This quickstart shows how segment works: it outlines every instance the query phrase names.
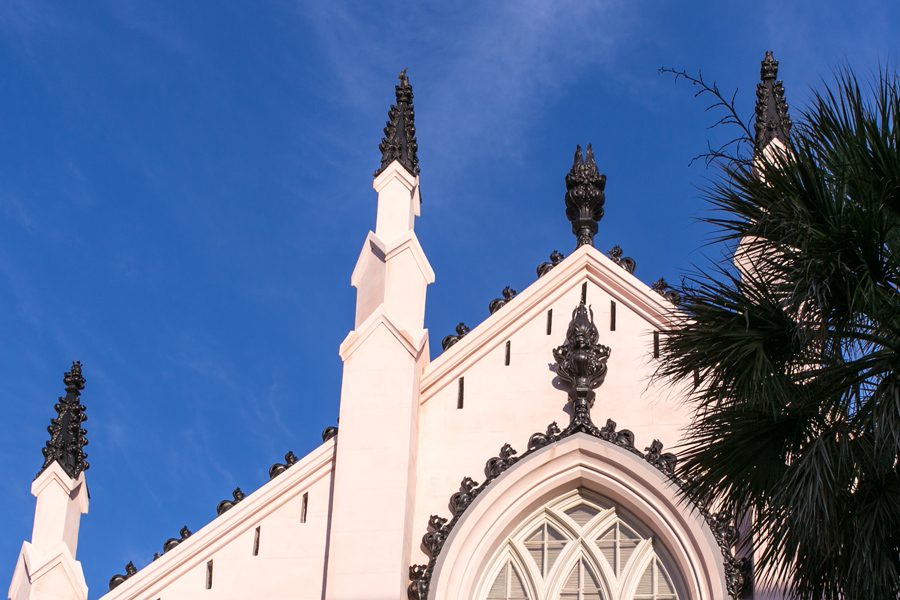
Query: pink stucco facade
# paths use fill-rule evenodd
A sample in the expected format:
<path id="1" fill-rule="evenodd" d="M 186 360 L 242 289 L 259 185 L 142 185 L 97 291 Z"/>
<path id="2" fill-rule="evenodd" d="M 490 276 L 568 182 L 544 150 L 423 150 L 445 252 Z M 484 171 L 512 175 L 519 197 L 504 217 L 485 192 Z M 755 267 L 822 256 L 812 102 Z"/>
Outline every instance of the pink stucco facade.
<path id="1" fill-rule="evenodd" d="M 530 600 L 558 597 L 567 586 L 585 586 L 587 568 L 602 580 L 603 597 L 720 600 L 729 597 L 721 547 L 706 520 L 693 506 L 680 500 L 666 474 L 642 456 L 655 439 L 672 448 L 690 419 L 682 391 L 654 382 L 654 332 L 667 328 L 673 305 L 589 244 L 578 249 L 432 362 L 424 322 L 427 286 L 436 278 L 417 239 L 413 224 L 420 213 L 419 178 L 395 160 L 374 179 L 379 202 L 375 229 L 365 240 L 350 283 L 357 289 L 356 322 L 338 351 L 344 362 L 339 434 L 104 596 L 105 600 L 165 600 L 253 598 L 257 600 L 424 600 L 421 587 L 410 581 L 410 565 L 428 565 L 427 598 L 434 600 L 517 598 L 519 583 Z M 494 477 L 444 533 L 440 553 L 430 552 L 422 540 L 432 515 L 451 519 L 449 500 L 466 476 L 483 483 L 486 463 L 507 443 L 524 455 L 531 436 L 555 422 L 565 429 L 571 411 L 565 386 L 556 375 L 552 350 L 563 344 L 573 311 L 584 298 L 590 307 L 602 343 L 611 348 L 606 379 L 598 388 L 591 416 L 599 428 L 610 419 L 633 432 L 636 452 L 586 433 L 576 433 L 535 450 Z M 78 520 L 88 509 L 83 473 L 74 481 L 58 468 L 48 468 L 34 484 L 38 503 L 33 541 L 24 545 L 8 596 L 13 600 L 86 600 L 88 593 L 76 556 Z M 528 528 L 542 524 L 542 509 L 566 501 L 594 520 L 567 518 L 567 503 L 547 517 L 564 538 L 556 567 L 539 566 L 524 549 L 535 548 Z M 635 564 L 604 564 L 611 550 L 586 533 L 618 520 L 634 530 Z M 528 569 L 539 574 L 522 584 Z"/>

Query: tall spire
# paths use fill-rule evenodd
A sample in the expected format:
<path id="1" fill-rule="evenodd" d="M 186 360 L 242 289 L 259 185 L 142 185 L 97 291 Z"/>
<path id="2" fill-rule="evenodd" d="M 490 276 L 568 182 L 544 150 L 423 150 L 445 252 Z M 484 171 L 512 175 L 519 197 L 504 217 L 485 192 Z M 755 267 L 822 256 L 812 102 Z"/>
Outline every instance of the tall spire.
<path id="1" fill-rule="evenodd" d="M 400 84 L 395 87 L 397 104 L 391 106 L 388 115 L 389 119 L 384 129 L 384 137 L 379 147 L 383 154 L 381 166 L 374 174 L 375 178 L 390 165 L 395 159 L 414 176 L 419 174 L 414 118 L 413 93 L 405 69 L 399 75 Z"/>
<path id="2" fill-rule="evenodd" d="M 71 371 L 64 374 L 64 381 L 67 396 L 59 398 L 59 402 L 54 406 L 58 414 L 47 429 L 50 434 L 50 439 L 42 451 L 45 459 L 38 476 L 56 460 L 71 479 L 76 479 L 81 472 L 89 468 L 83 448 L 87 444 L 86 431 L 80 425 L 88 419 L 84 413 L 85 408 L 80 401 L 80 391 L 84 389 L 85 380 L 82 376 L 82 366 L 79 360 L 72 364 Z"/>
<path id="3" fill-rule="evenodd" d="M 597 222 L 602 219 L 604 212 L 603 207 L 605 200 L 604 192 L 606 180 L 606 175 L 600 174 L 595 163 L 592 149 L 589 143 L 586 148 L 586 160 L 582 155 L 581 147 L 577 146 L 572 169 L 565 177 L 567 192 L 565 197 L 566 211 L 566 216 L 572 223 L 572 231 L 577 237 L 577 248 L 587 244 L 593 246 L 593 238 L 598 229 Z"/>
<path id="4" fill-rule="evenodd" d="M 792 124 L 788 111 L 788 106 L 784 98 L 784 90 L 782 81 L 776 81 L 778 69 L 778 61 L 774 60 L 772 51 L 767 51 L 764 59 L 761 63 L 761 82 L 757 87 L 757 102 L 755 110 L 756 118 L 755 122 L 756 146 L 758 152 L 762 152 L 772 140 L 778 139 L 783 143 L 787 143 Z"/>

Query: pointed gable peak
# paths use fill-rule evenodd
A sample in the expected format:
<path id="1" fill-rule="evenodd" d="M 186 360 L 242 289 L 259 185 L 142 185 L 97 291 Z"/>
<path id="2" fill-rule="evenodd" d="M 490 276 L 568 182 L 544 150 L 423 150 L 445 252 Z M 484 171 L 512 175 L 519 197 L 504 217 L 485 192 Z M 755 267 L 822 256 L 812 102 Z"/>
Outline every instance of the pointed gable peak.
<path id="1" fill-rule="evenodd" d="M 784 89 L 781 81 L 777 81 L 778 61 L 774 59 L 772 51 L 767 51 L 764 59 L 761 63 L 761 82 L 757 87 L 757 101 L 755 111 L 755 140 L 757 152 L 762 152 L 773 139 L 778 139 L 783 143 L 787 143 L 792 124 L 788 111 L 788 106 L 784 98 Z"/>
<path id="2" fill-rule="evenodd" d="M 405 68 L 398 76 L 400 84 L 395 86 L 396 98 L 396 104 L 391 106 L 388 115 L 388 120 L 384 130 L 384 137 L 379 147 L 382 153 L 381 166 L 374 174 L 375 178 L 388 167 L 395 159 L 415 177 L 419 174 L 415 125 L 414 120 L 413 93 Z"/>
<path id="3" fill-rule="evenodd" d="M 51 420 L 51 424 L 47 429 L 51 436 L 42 452 L 45 458 L 44 463 L 39 472 L 38 476 L 54 462 L 58 462 L 65 472 L 74 479 L 82 472 L 89 468 L 83 448 L 88 442 L 85 431 L 80 425 L 88 419 L 84 413 L 85 408 L 80 401 L 80 391 L 84 389 L 85 380 L 82 376 L 82 366 L 79 360 L 72 364 L 71 371 L 65 373 L 63 379 L 67 393 L 65 397 L 61 397 L 55 406 L 58 416 Z"/>

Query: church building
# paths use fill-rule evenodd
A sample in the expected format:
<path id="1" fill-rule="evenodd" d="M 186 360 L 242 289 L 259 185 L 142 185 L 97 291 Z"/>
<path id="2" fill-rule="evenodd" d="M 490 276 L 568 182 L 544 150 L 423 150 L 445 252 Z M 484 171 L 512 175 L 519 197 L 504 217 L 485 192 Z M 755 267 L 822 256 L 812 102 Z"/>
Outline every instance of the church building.
<path id="1" fill-rule="evenodd" d="M 343 363 L 339 428 L 327 428 L 320 447 L 300 458 L 291 453 L 269 470 L 270 480 L 251 494 L 238 490 L 218 506 L 216 518 L 196 532 L 184 528 L 147 567 L 138 570 L 131 564 L 90 596 L 107 600 L 592 600 L 706 600 L 782 598 L 779 593 L 752 584 L 752 558 L 739 552 L 740 529 L 731 517 L 686 499 L 680 492 L 676 455 L 670 452 L 692 417 L 685 391 L 653 378 L 659 356 L 660 333 L 673 325 L 679 296 L 661 280 L 649 287 L 634 276 L 635 263 L 617 247 L 605 252 L 592 243 L 604 213 L 606 178 L 596 166 L 590 144 L 576 149 L 572 169 L 565 177 L 564 207 L 575 238 L 575 250 L 566 256 L 555 251 L 537 270 L 535 282 L 519 293 L 508 288 L 490 305 L 490 317 L 471 329 L 462 323 L 442 341 L 443 352 L 432 360 L 424 320 L 427 288 L 436 278 L 414 230 L 421 207 L 412 86 L 403 71 L 380 148 L 383 158 L 372 183 L 377 196 L 377 220 L 365 239 L 350 281 L 357 291 L 355 323 L 338 350 Z M 23 543 L 9 591 L 9 600 L 86 600 L 89 592 L 76 554 L 80 516 L 88 512 L 82 366 L 76 362 L 64 376 L 66 394 L 57 404 L 42 467 L 31 488 L 37 499 L 32 539 Z M 785 139 L 791 125 L 775 60 L 767 53 L 757 91 L 756 130 L 758 150 Z"/>

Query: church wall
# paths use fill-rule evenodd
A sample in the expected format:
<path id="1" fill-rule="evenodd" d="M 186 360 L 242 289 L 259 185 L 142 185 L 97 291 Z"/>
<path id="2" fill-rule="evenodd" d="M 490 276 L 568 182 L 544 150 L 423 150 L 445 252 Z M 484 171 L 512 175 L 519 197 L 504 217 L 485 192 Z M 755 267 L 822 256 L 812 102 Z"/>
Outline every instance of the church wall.
<path id="1" fill-rule="evenodd" d="M 202 595 L 210 600 L 249 598 L 273 600 L 288 599 L 321 600 L 331 497 L 331 473 L 335 441 L 330 440 L 219 517 L 104 596 L 105 600 L 189 600 Z M 211 586 L 208 582 L 208 561 L 212 561 Z M 259 531 L 258 551 L 254 556 L 257 527 Z"/>
<path id="2" fill-rule="evenodd" d="M 466 475 L 482 483 L 486 460 L 497 455 L 502 444 L 509 443 L 520 453 L 525 452 L 530 434 L 544 430 L 554 420 L 563 430 L 569 421 L 566 391 L 556 378 L 552 349 L 564 343 L 572 312 L 581 300 L 582 282 L 588 281 L 587 302 L 592 307 L 601 343 L 611 348 L 606 379 L 598 389 L 592 417 L 599 428 L 611 417 L 620 429 L 631 429 L 635 434 L 635 445 L 641 450 L 659 438 L 668 449 L 676 444 L 683 426 L 689 422 L 689 414 L 676 393 L 649 385 L 655 363 L 653 356 L 653 329 L 660 326 L 630 307 L 631 301 L 615 281 L 624 277 L 644 290 L 646 286 L 610 262 L 614 277 L 600 277 L 586 269 L 563 282 L 546 282 L 550 273 L 478 327 L 491 329 L 494 322 L 503 320 L 505 311 L 516 312 L 515 303 L 533 301 L 544 292 L 531 288 L 558 286 L 557 291 L 550 291 L 485 344 L 485 348 L 433 382 L 435 373 L 444 370 L 443 363 L 460 359 L 453 353 L 468 354 L 466 345 L 479 342 L 464 338 L 427 367 L 423 380 L 418 465 L 419 469 L 413 540 L 413 563 L 427 563 L 427 556 L 419 545 L 430 515 L 451 516 L 448 501 Z M 616 331 L 610 331 L 610 300 L 616 300 Z M 460 376 L 464 378 L 463 409 L 457 408 Z M 553 309 L 551 334 L 547 336 L 547 311 Z M 589 249 L 595 260 L 608 261 L 594 249 Z M 506 341 L 510 341 L 510 364 L 506 366 Z"/>

